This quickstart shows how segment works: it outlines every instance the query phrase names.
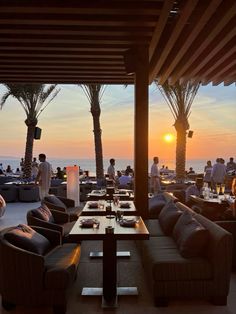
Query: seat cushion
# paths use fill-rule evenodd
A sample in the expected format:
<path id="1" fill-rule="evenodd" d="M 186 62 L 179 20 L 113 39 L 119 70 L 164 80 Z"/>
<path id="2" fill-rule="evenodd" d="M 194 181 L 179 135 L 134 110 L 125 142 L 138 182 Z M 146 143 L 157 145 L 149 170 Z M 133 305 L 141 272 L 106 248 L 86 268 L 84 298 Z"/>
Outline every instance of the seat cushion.
<path id="1" fill-rule="evenodd" d="M 175 243 L 171 237 L 150 237 L 149 241 L 142 241 L 142 252 L 143 264 L 147 271 L 151 273 L 154 281 L 178 281 L 201 280 L 209 280 L 213 277 L 211 263 L 207 259 L 202 257 L 184 258 L 180 253 Z"/>
<path id="2" fill-rule="evenodd" d="M 207 243 L 209 236 L 209 231 L 202 226 L 188 211 L 184 211 L 184 212 L 177 221 L 173 231 L 173 237 L 175 240 L 182 256 L 186 258 L 195 257 L 204 255 L 204 249 Z"/>
<path id="3" fill-rule="evenodd" d="M 163 236 L 165 235 L 162 229 L 158 220 L 159 219 L 148 219 L 144 221 L 147 228 L 149 232 L 150 236 Z"/>
<path id="4" fill-rule="evenodd" d="M 54 220 L 53 216 L 51 212 L 45 204 L 37 208 L 32 210 L 32 212 L 33 216 L 41 220 L 52 223 L 54 222 Z"/>
<path id="5" fill-rule="evenodd" d="M 75 277 L 80 257 L 81 250 L 79 244 L 71 243 L 67 243 L 69 244 L 64 244 L 55 248 L 51 251 L 45 256 L 45 266 L 47 270 L 45 274 L 45 287 L 48 289 L 64 289 L 69 286 L 70 283 L 72 283 Z"/>
<path id="6" fill-rule="evenodd" d="M 47 202 L 60 207 L 65 209 L 66 210 L 67 208 L 65 204 L 57 197 L 54 195 L 48 195 L 50 196 L 46 196 L 44 199 L 46 202 L 47 200 Z"/>
<path id="7" fill-rule="evenodd" d="M 182 214 L 183 213 L 179 208 L 178 210 L 177 206 L 171 201 L 164 206 L 159 215 L 158 219 L 161 227 L 163 231 L 166 235 L 171 235 L 174 227 L 177 221 Z"/>
<path id="8" fill-rule="evenodd" d="M 42 235 L 38 233 L 30 227 L 26 225 L 22 224 L 19 225 L 6 232 L 4 236 L 7 241 L 8 241 L 15 246 L 20 248 L 37 254 L 42 255 L 46 254 L 50 249 L 51 245 L 48 239 Z"/>

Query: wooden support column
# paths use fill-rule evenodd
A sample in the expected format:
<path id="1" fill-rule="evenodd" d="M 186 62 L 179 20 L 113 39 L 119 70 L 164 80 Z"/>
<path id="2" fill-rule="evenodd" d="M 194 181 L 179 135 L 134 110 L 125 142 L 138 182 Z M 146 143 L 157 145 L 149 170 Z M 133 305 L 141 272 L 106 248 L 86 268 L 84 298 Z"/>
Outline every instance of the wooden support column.
<path id="1" fill-rule="evenodd" d="M 127 74 L 135 74 L 135 96 L 134 125 L 134 195 L 135 197 L 134 202 L 139 214 L 145 219 L 148 215 L 148 121 L 149 117 L 148 112 L 148 95 L 149 73 L 149 58 L 148 47 L 144 46 L 137 47 L 134 47 L 124 53 L 124 60 Z"/>
<path id="2" fill-rule="evenodd" d="M 135 91 L 134 130 L 134 165 L 135 181 L 134 186 L 135 204 L 137 209 L 139 213 L 143 218 L 147 217 L 148 213 L 148 129 L 149 131 L 148 124 L 149 117 L 148 110 L 148 88 L 149 84 L 148 77 L 149 72 L 148 51 L 147 47 L 140 47 L 137 51 L 136 65 L 135 70 Z"/>

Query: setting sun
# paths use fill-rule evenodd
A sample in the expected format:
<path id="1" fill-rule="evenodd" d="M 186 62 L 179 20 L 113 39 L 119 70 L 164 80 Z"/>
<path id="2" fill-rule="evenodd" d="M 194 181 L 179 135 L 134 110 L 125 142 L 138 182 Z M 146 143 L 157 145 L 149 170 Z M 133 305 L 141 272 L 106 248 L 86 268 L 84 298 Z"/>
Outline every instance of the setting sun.
<path id="1" fill-rule="evenodd" d="M 174 140 L 174 136 L 171 134 L 165 134 L 164 136 L 164 140 L 169 143 L 173 141 Z"/>

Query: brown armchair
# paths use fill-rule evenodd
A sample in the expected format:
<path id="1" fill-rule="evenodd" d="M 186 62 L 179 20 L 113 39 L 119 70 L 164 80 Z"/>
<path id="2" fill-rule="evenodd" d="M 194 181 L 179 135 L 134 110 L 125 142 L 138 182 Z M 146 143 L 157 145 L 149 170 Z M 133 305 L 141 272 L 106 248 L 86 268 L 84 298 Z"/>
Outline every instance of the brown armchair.
<path id="1" fill-rule="evenodd" d="M 82 210 L 79 206 L 75 206 L 75 204 L 74 200 L 68 198 L 52 195 L 48 195 L 42 200 L 42 204 L 44 204 L 50 209 L 51 209 L 68 213 L 68 215 L 69 213 L 71 218 L 70 219 L 71 221 L 77 219 L 80 214 L 81 214 Z"/>
<path id="2" fill-rule="evenodd" d="M 30 225 L 37 226 L 57 231 L 59 231 L 62 237 L 63 242 L 67 242 L 67 237 L 73 226 L 74 226 L 75 222 L 77 220 L 77 216 L 76 216 L 76 220 L 70 221 L 70 217 L 71 218 L 69 214 L 65 212 L 54 210 L 49 210 L 45 204 L 35 209 L 29 210 L 27 213 L 27 223 Z"/>
<path id="3" fill-rule="evenodd" d="M 67 301 L 66 298 L 66 292 L 76 278 L 77 270 L 80 258 L 80 245 L 73 243 L 61 244 L 61 236 L 59 232 L 38 227 L 30 227 L 26 225 L 19 225 L 1 230 L 0 235 L 0 292 L 2 296 L 2 305 L 7 311 L 16 305 L 27 306 L 53 306 L 53 310 L 55 314 L 65 314 Z"/>

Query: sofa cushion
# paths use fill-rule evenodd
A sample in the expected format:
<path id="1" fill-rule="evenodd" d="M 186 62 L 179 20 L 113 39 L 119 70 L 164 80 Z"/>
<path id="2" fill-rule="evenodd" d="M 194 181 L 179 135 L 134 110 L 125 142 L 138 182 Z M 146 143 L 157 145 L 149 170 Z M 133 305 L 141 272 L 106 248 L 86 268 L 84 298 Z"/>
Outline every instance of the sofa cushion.
<path id="1" fill-rule="evenodd" d="M 157 218 L 162 208 L 165 206 L 166 202 L 165 197 L 161 194 L 159 194 L 149 199 L 149 214 L 150 218 Z"/>
<path id="2" fill-rule="evenodd" d="M 141 249 L 142 254 L 143 264 L 146 270 L 150 275 L 154 281 L 162 281 L 160 282 L 168 281 L 175 282 L 178 280 L 182 282 L 184 281 L 197 280 L 210 280 L 213 275 L 213 271 L 212 266 L 209 260 L 205 258 L 201 257 L 186 258 L 182 257 L 176 244 L 171 237 L 150 237 L 149 241 L 141 241 L 142 246 Z"/>
<path id="3" fill-rule="evenodd" d="M 183 212 L 177 208 L 177 206 L 171 201 L 164 206 L 159 215 L 158 219 L 161 227 L 163 231 L 166 235 L 171 235 L 174 227 L 177 221 Z"/>
<path id="4" fill-rule="evenodd" d="M 60 207 L 66 210 L 67 208 L 65 204 L 57 197 L 54 195 L 51 195 L 47 196 L 43 199 L 49 203 L 53 203 L 52 204 Z"/>
<path id="5" fill-rule="evenodd" d="M 6 232 L 4 236 L 6 240 L 10 242 L 12 244 L 22 249 L 38 254 L 42 255 L 46 254 L 49 250 L 51 246 L 51 245 L 48 239 L 42 235 L 38 233 L 30 227 L 26 225 L 22 224 L 19 225 Z"/>
<path id="6" fill-rule="evenodd" d="M 54 221 L 54 220 L 53 216 L 51 212 L 45 204 L 37 208 L 32 210 L 32 212 L 33 216 L 39 219 L 44 221 L 53 223 Z"/>
<path id="7" fill-rule="evenodd" d="M 207 243 L 209 236 L 209 231 L 202 226 L 188 211 L 183 211 L 185 212 L 181 215 L 176 224 L 173 231 L 173 237 L 175 240 L 182 256 L 186 258 L 195 257 L 204 255 L 204 249 Z"/>

